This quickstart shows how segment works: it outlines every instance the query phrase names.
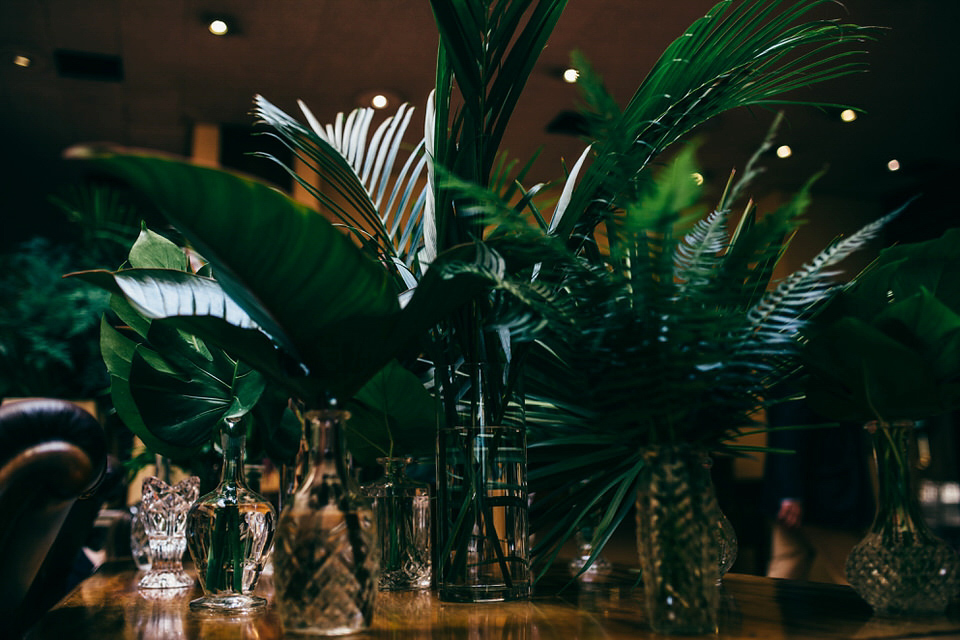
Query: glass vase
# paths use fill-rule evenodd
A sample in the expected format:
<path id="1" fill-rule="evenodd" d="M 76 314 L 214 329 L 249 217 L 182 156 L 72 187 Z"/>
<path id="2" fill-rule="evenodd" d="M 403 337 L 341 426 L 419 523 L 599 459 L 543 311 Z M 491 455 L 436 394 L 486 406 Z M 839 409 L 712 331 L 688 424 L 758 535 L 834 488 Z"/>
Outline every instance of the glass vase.
<path id="1" fill-rule="evenodd" d="M 142 589 L 187 587 L 193 585 L 194 579 L 183 570 L 182 557 L 186 549 L 186 532 L 187 514 L 199 495 L 199 477 L 191 476 L 172 486 L 157 477 L 149 476 L 143 480 L 139 515 L 148 544 L 149 568 L 138 583 Z"/>
<path id="2" fill-rule="evenodd" d="M 736 560 L 739 548 L 735 529 L 727 516 L 717 507 L 718 518 L 712 527 L 712 536 L 716 549 L 718 564 L 718 582 L 731 569 Z M 704 453 L 703 463 L 709 474 L 713 466 L 713 459 Z"/>
<path id="3" fill-rule="evenodd" d="M 610 574 L 612 566 L 601 550 L 590 563 L 590 558 L 595 554 L 594 542 L 596 527 L 604 512 L 600 509 L 594 509 L 585 515 L 581 521 L 574 535 L 574 542 L 576 549 L 573 557 L 568 563 L 568 570 L 571 576 L 582 582 L 592 582 L 601 580 Z"/>
<path id="4" fill-rule="evenodd" d="M 151 567 L 149 551 L 149 541 L 145 530 L 142 503 L 139 501 L 129 507 L 131 515 L 130 526 L 130 539 L 131 555 L 139 571 L 149 571 Z"/>
<path id="5" fill-rule="evenodd" d="M 347 412 L 334 409 L 306 411 L 305 418 L 311 431 L 311 464 L 307 475 L 281 513 L 274 553 L 275 602 L 285 632 L 328 636 L 349 634 L 368 628 L 372 622 L 379 571 L 379 555 L 373 511 L 368 502 L 359 492 L 356 482 L 348 472 L 343 447 L 343 423 L 350 417 Z"/>
<path id="6" fill-rule="evenodd" d="M 430 488 L 428 484 L 414 480 L 407 475 L 406 468 L 415 461 L 410 457 L 380 457 L 377 461 L 384 469 L 384 477 L 363 487 L 363 492 L 371 501 L 377 528 L 380 554 L 380 569 L 379 588 L 386 591 L 430 589 L 432 577 L 432 548 L 430 534 Z"/>
<path id="7" fill-rule="evenodd" d="M 870 423 L 878 475 L 878 506 L 874 521 L 865 538 L 852 549 L 845 566 L 847 579 L 860 596 L 879 614 L 904 616 L 942 614 L 960 587 L 960 557 L 948 544 L 933 534 L 923 519 L 910 470 L 910 460 L 914 452 L 915 430 L 912 422 L 878 426 Z"/>
<path id="8" fill-rule="evenodd" d="M 439 433 L 437 458 L 438 506 L 437 524 L 438 572 L 437 585 L 441 599 L 458 602 L 476 602 L 525 599 L 531 595 L 525 431 L 520 427 L 497 426 L 442 428 Z"/>
<path id="9" fill-rule="evenodd" d="M 276 528 L 276 511 L 267 499 L 248 488 L 244 473 L 245 431 L 239 422 L 226 420 L 221 431 L 221 441 L 223 460 L 219 484 L 215 489 L 198 500 L 188 514 L 187 533 L 188 544 L 204 595 L 189 604 L 192 610 L 222 611 L 229 613 L 246 613 L 265 607 L 266 599 L 252 594 L 261 573 Z"/>
<path id="10" fill-rule="evenodd" d="M 709 471 L 703 463 L 703 452 L 685 445 L 650 446 L 643 453 L 644 464 L 639 477 L 636 505 L 637 541 L 644 586 L 645 601 L 648 623 L 657 634 L 704 634 L 716 632 L 719 601 L 719 566 L 716 546 L 714 542 L 714 527 L 719 518 L 719 509 Z"/>

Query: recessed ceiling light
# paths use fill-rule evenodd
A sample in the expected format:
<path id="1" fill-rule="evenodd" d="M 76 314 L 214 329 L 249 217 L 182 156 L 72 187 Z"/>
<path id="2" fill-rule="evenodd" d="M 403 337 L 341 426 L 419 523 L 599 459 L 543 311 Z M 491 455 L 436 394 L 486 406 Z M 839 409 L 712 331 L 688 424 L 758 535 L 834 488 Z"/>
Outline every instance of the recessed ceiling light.
<path id="1" fill-rule="evenodd" d="M 390 89 L 380 87 L 378 88 L 365 90 L 356 95 L 354 104 L 363 108 L 372 108 L 378 110 L 382 110 L 390 108 L 398 108 L 404 101 L 403 97 L 396 92 Z"/>
<path id="2" fill-rule="evenodd" d="M 887 164 L 887 169 L 890 171 L 896 171 L 900 169 L 900 165 L 899 161 L 895 159 L 891 159 Z"/>
<path id="3" fill-rule="evenodd" d="M 17 66 L 23 67 L 25 68 L 31 66 L 32 62 L 31 58 L 27 56 L 18 54 L 13 57 L 13 63 Z"/>
<path id="4" fill-rule="evenodd" d="M 845 109 L 840 113 L 840 117 L 842 121 L 847 122 L 852 122 L 856 120 L 858 116 L 856 112 L 852 109 Z"/>
<path id="5" fill-rule="evenodd" d="M 786 145 L 780 145 L 776 151 L 776 155 L 780 158 L 789 158 L 792 154 L 792 150 L 790 146 Z"/>
<path id="6" fill-rule="evenodd" d="M 230 29 L 228 24 L 225 20 L 221 19 L 215 19 L 209 22 L 208 28 L 210 32 L 215 35 L 222 36 L 227 34 Z"/>
<path id="7" fill-rule="evenodd" d="M 562 77 L 564 81 L 568 83 L 577 83 L 579 76 L 579 71 L 573 68 L 569 68 L 563 71 Z"/>

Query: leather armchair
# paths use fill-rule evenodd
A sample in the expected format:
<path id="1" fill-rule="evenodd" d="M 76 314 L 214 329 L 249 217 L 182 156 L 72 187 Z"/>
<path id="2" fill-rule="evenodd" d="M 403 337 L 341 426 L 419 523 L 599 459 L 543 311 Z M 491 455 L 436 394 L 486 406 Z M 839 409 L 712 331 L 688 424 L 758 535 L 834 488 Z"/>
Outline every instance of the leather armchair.
<path id="1" fill-rule="evenodd" d="M 76 500 L 94 491 L 106 471 L 106 443 L 102 427 L 93 416 L 68 401 L 41 398 L 22 400 L 0 406 L 0 620 L 13 620 L 21 632 L 37 613 L 25 605 L 25 599 Z"/>

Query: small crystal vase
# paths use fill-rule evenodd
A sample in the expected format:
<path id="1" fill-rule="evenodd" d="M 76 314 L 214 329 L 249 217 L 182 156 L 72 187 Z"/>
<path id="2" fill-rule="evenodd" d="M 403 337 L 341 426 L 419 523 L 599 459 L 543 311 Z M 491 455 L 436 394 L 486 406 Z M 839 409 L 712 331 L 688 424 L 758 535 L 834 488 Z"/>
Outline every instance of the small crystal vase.
<path id="1" fill-rule="evenodd" d="M 643 573 L 644 592 L 648 623 L 656 633 L 689 635 L 716 633 L 719 603 L 719 563 L 714 531 L 720 512 L 708 468 L 703 464 L 703 452 L 685 445 L 649 446 L 643 453 L 644 465 L 639 477 L 636 507 L 638 552 Z"/>
<path id="2" fill-rule="evenodd" d="M 305 412 L 305 418 L 311 430 L 311 464 L 307 475 L 281 513 L 274 556 L 275 603 L 285 632 L 327 636 L 350 634 L 368 628 L 372 622 L 379 570 L 379 551 L 373 512 L 347 468 L 343 447 L 342 430 L 349 413 L 331 408 Z"/>
<path id="3" fill-rule="evenodd" d="M 923 519 L 910 471 L 910 461 L 915 440 L 914 425 L 910 423 L 877 426 L 873 422 L 867 427 L 873 431 L 873 442 L 879 481 L 878 509 L 873 523 L 865 538 L 853 548 L 846 562 L 846 577 L 858 594 L 879 614 L 899 616 L 930 615 L 942 614 L 960 589 L 960 557 L 948 544 L 933 534 Z"/>
<path id="4" fill-rule="evenodd" d="M 371 500 L 377 525 L 381 563 L 379 589 L 387 591 L 430 589 L 432 574 L 430 528 L 430 488 L 428 484 L 410 479 L 405 470 L 414 460 L 410 457 L 381 457 L 377 461 L 384 469 L 384 477 L 363 487 L 363 493 Z"/>
<path id="5" fill-rule="evenodd" d="M 151 476 L 144 479 L 142 487 L 142 499 L 140 505 L 140 517 L 148 542 L 148 554 L 150 567 L 140 580 L 139 587 L 144 589 L 185 587 L 193 584 L 193 578 L 186 573 L 182 566 L 182 557 L 186 548 L 186 530 L 187 514 L 199 494 L 199 477 L 191 476 L 172 486 L 156 477 Z"/>
<path id="6" fill-rule="evenodd" d="M 718 582 L 731 569 L 736 560 L 739 548 L 735 529 L 729 519 L 718 507 L 718 518 L 712 527 L 712 538 L 716 547 L 718 562 Z M 713 461 L 711 457 L 705 454 L 703 463 L 708 472 L 713 469 Z"/>
<path id="7" fill-rule="evenodd" d="M 264 598 L 252 595 L 262 570 L 274 534 L 276 523 L 276 511 L 269 501 L 247 487 L 244 470 L 245 429 L 236 421 L 224 420 L 221 436 L 223 463 L 219 484 L 214 491 L 201 497 L 189 512 L 187 530 L 188 545 L 195 564 L 204 596 L 191 602 L 190 609 L 236 613 L 246 613 L 263 607 L 267 603 Z"/>

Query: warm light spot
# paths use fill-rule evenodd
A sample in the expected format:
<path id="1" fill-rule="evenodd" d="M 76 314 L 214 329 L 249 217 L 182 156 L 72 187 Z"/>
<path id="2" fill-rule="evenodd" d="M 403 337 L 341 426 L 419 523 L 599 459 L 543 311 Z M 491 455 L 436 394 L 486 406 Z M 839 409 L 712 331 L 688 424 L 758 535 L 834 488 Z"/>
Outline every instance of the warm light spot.
<path id="1" fill-rule="evenodd" d="M 31 65 L 32 61 L 29 57 L 22 55 L 15 55 L 13 61 L 15 65 L 26 68 Z"/>
<path id="2" fill-rule="evenodd" d="M 210 33 L 220 36 L 228 34 L 229 27 L 225 21 L 220 19 L 215 20 L 211 21 L 208 27 Z"/>
<path id="3" fill-rule="evenodd" d="M 780 145 L 776 151 L 776 155 L 780 158 L 787 158 L 791 156 L 793 152 L 790 146 L 786 145 Z"/>
<path id="4" fill-rule="evenodd" d="M 576 83 L 579 77 L 579 71 L 573 68 L 567 68 L 563 73 L 563 80 L 568 83 Z"/>
<path id="5" fill-rule="evenodd" d="M 388 106 L 389 102 L 388 98 L 382 94 L 376 94 L 371 98 L 370 103 L 373 108 L 378 109 L 382 109 Z"/>
<path id="6" fill-rule="evenodd" d="M 846 109 L 841 112 L 840 117 L 842 121 L 847 122 L 852 122 L 856 120 L 858 116 L 856 112 L 852 109 Z"/>
<path id="7" fill-rule="evenodd" d="M 703 184 L 705 179 L 703 175 L 698 172 L 696 172 L 692 174 L 693 181 L 699 186 Z"/>
<path id="8" fill-rule="evenodd" d="M 891 159 L 887 164 L 888 171 L 896 171 L 900 169 L 900 165 L 899 161 L 895 159 Z"/>

